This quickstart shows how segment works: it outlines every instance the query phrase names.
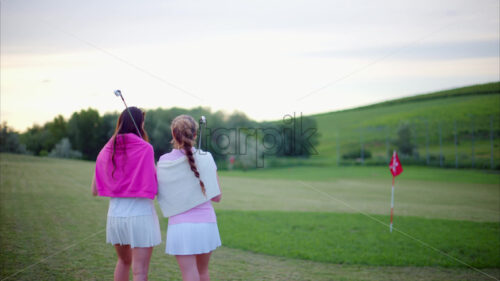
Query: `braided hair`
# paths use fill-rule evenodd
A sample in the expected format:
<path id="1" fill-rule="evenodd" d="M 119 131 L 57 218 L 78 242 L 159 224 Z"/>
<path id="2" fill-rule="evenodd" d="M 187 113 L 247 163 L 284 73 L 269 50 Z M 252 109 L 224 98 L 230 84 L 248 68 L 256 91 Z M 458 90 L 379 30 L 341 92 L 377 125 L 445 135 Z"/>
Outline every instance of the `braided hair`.
<path id="1" fill-rule="evenodd" d="M 205 186 L 203 182 L 200 178 L 200 175 L 196 166 L 195 160 L 193 154 L 192 147 L 194 146 L 198 125 L 192 117 L 188 115 L 179 115 L 172 121 L 171 126 L 172 134 L 173 138 L 171 142 L 175 148 L 179 149 L 183 149 L 188 160 L 189 165 L 191 170 L 194 174 L 199 180 L 200 185 L 202 193 L 206 196 L 206 191 Z"/>

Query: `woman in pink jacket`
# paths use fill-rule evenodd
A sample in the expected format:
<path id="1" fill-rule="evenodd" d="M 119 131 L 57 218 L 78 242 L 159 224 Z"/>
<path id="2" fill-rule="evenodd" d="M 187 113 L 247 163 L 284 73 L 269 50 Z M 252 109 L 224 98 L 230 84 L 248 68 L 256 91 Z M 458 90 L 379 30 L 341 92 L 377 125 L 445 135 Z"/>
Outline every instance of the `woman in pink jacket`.
<path id="1" fill-rule="evenodd" d="M 153 247 L 161 243 L 161 234 L 158 220 L 153 201 L 158 191 L 153 148 L 148 142 L 148 136 L 144 129 L 144 112 L 135 107 L 129 107 L 130 112 L 139 128 L 139 133 L 126 109 L 119 117 L 114 134 L 97 156 L 95 175 L 92 184 L 92 194 L 111 198 L 107 216 L 106 237 L 107 243 L 113 244 L 116 250 L 118 258 L 114 273 L 114 281 L 129 280 L 130 268 L 132 267 L 134 281 L 147 280 L 149 265 Z"/>

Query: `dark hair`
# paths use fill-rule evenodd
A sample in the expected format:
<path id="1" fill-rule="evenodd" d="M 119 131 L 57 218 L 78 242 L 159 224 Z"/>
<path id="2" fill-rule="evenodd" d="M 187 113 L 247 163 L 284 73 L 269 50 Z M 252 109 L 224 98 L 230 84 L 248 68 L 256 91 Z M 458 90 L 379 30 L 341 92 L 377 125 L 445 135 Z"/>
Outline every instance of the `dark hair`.
<path id="1" fill-rule="evenodd" d="M 200 185 L 202 193 L 206 196 L 206 191 L 205 186 L 203 182 L 200 178 L 200 175 L 196 166 L 195 161 L 192 150 L 195 141 L 196 133 L 198 126 L 196 122 L 191 116 L 187 115 L 180 115 L 175 118 L 171 123 L 171 127 L 173 135 L 172 143 L 183 149 L 188 159 L 188 161 L 191 170 L 199 180 Z"/>
<path id="2" fill-rule="evenodd" d="M 136 107 L 128 107 L 130 114 L 126 108 L 119 116 L 116 126 L 115 131 L 112 137 L 113 141 L 113 147 L 112 158 L 113 168 L 112 175 L 114 178 L 114 173 L 116 169 L 116 165 L 114 157 L 115 155 L 116 140 L 118 135 L 123 134 L 132 133 L 139 137 L 142 137 L 146 142 L 150 141 L 146 132 L 143 128 L 143 123 L 145 119 L 145 112 Z M 140 136 L 138 132 L 130 115 L 132 115 L 133 119 L 137 125 L 140 133 Z"/>
<path id="3" fill-rule="evenodd" d="M 140 137 L 142 137 L 138 133 L 133 121 L 129 114 L 126 108 L 120 115 L 115 128 L 114 137 L 119 134 L 123 134 L 132 133 Z M 148 137 L 146 133 L 142 128 L 142 124 L 145 118 L 145 112 L 136 107 L 129 107 L 130 112 L 135 122 L 139 129 L 140 133 L 145 141 L 149 141 Z"/>

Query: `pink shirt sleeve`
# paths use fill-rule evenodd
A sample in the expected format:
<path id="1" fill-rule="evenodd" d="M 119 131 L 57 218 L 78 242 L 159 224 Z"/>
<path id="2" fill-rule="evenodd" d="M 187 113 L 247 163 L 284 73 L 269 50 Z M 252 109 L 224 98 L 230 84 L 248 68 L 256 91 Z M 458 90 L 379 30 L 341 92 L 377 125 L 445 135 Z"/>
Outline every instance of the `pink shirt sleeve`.
<path id="1" fill-rule="evenodd" d="M 172 150 L 172 151 L 163 155 L 159 158 L 159 161 L 173 161 L 183 156 L 184 156 L 184 154 L 181 150 L 175 149 Z"/>

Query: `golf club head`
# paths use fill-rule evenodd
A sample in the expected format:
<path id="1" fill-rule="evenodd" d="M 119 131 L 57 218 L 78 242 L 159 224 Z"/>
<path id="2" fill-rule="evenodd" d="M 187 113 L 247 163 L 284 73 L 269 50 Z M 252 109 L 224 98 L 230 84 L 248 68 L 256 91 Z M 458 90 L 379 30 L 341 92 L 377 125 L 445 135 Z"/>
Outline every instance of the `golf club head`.
<path id="1" fill-rule="evenodd" d="M 206 117 L 205 116 L 201 116 L 201 117 L 199 121 L 200 124 L 206 124 Z"/>
<path id="2" fill-rule="evenodd" d="M 122 95 L 120 90 L 118 89 L 114 91 L 114 93 L 117 97 L 121 97 Z"/>

